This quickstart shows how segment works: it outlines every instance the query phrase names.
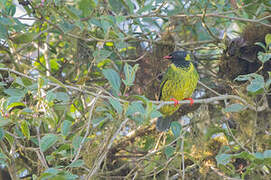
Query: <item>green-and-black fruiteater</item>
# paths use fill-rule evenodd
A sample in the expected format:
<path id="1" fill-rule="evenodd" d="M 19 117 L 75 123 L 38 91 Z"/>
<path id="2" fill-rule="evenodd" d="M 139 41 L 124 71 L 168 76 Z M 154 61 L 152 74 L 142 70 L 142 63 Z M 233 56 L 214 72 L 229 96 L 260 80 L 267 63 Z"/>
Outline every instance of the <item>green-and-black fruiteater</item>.
<path id="1" fill-rule="evenodd" d="M 164 57 L 165 59 L 169 59 L 172 63 L 167 70 L 163 77 L 162 82 L 160 86 L 160 93 L 159 100 L 164 101 L 168 101 L 173 100 L 176 102 L 180 100 L 186 99 L 190 99 L 192 104 L 192 99 L 190 98 L 197 85 L 198 80 L 199 76 L 193 64 L 190 60 L 190 56 L 187 52 L 183 51 L 175 51 L 169 55 Z M 159 118 L 156 124 L 157 130 L 162 131 L 169 129 L 171 122 L 170 117 L 173 113 L 179 109 L 180 104 L 175 103 L 175 105 L 165 105 L 159 110 L 164 116 Z"/>

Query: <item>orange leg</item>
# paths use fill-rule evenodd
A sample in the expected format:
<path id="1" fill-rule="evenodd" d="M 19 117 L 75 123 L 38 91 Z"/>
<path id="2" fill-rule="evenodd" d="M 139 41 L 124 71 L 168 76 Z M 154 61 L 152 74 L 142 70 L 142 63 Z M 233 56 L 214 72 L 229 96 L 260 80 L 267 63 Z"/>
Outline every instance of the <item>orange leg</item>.
<path id="1" fill-rule="evenodd" d="M 176 98 L 171 98 L 170 100 L 174 101 L 174 106 L 176 107 L 178 104 L 178 100 L 174 99 Z"/>
<path id="2" fill-rule="evenodd" d="M 190 106 L 192 106 L 194 102 L 195 101 L 191 98 L 184 98 L 184 100 L 190 100 Z"/>

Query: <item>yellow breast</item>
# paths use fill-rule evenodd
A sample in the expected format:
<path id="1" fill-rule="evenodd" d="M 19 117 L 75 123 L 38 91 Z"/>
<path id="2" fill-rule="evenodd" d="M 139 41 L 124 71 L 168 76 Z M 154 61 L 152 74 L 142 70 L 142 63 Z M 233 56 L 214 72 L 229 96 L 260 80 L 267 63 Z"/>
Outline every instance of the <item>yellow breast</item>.
<path id="1" fill-rule="evenodd" d="M 165 82 L 162 82 L 163 86 L 161 90 L 161 100 L 166 101 L 170 101 L 171 97 L 177 100 L 182 100 L 185 98 L 190 98 L 192 94 L 196 87 L 199 77 L 197 72 L 193 64 L 191 62 L 188 68 L 177 67 L 173 64 L 171 64 L 167 72 Z M 164 105 L 160 110 L 161 113 L 168 116 L 174 113 L 181 106 L 179 105 L 176 106 L 172 105 Z"/>

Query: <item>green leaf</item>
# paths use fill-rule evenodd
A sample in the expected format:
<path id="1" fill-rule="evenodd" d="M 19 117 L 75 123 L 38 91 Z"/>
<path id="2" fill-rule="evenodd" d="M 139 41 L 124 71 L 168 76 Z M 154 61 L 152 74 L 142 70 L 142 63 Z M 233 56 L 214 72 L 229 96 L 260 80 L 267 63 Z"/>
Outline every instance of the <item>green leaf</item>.
<path id="1" fill-rule="evenodd" d="M 271 60 L 271 53 L 258 52 L 258 58 L 263 64 L 269 60 L 270 58 Z"/>
<path id="2" fill-rule="evenodd" d="M 114 17 L 116 18 L 116 23 L 118 24 L 123 22 L 127 19 L 126 18 L 125 16 L 118 16 Z"/>
<path id="3" fill-rule="evenodd" d="M 0 152 L 0 165 L 2 166 L 6 166 L 7 162 L 6 164 L 6 160 L 8 160 L 7 156 L 4 154 Z M 0 175 L 2 175 L 1 173 Z"/>
<path id="4" fill-rule="evenodd" d="M 45 170 L 44 173 L 47 173 L 56 175 L 61 172 L 61 170 L 54 168 L 49 168 Z"/>
<path id="5" fill-rule="evenodd" d="M 167 146 L 164 151 L 165 154 L 167 159 L 169 159 L 172 155 L 173 157 L 174 151 L 175 153 L 175 148 L 171 146 Z"/>
<path id="6" fill-rule="evenodd" d="M 23 84 L 22 78 L 18 77 L 15 79 L 15 81 L 16 83 L 24 87 L 25 87 L 24 82 Z"/>
<path id="7" fill-rule="evenodd" d="M 4 159 L 3 160 L 7 159 L 7 156 L 4 154 L 0 152 L 0 159 Z"/>
<path id="8" fill-rule="evenodd" d="M 145 109 L 141 102 L 132 102 L 128 107 L 127 111 L 126 112 L 126 116 L 128 116 L 133 120 L 135 121 L 137 125 L 142 124 L 142 123 L 146 117 L 147 118 L 148 114 Z"/>
<path id="9" fill-rule="evenodd" d="M 127 0 L 125 1 L 127 4 L 129 9 L 128 9 L 131 14 L 133 14 L 134 9 L 134 5 L 132 1 L 131 0 Z"/>
<path id="10" fill-rule="evenodd" d="M 11 88 L 4 90 L 5 93 L 10 96 L 12 97 L 16 96 L 14 97 L 24 97 L 26 93 L 27 92 L 23 89 Z"/>
<path id="11" fill-rule="evenodd" d="M 258 94 L 262 93 L 261 92 L 261 90 L 263 90 L 265 83 L 263 77 L 259 78 L 256 78 L 252 80 L 250 85 L 247 86 L 247 91 L 255 95 Z"/>
<path id="12" fill-rule="evenodd" d="M 106 19 L 102 19 L 101 21 L 101 25 L 105 33 L 108 32 L 109 28 L 111 27 L 111 23 L 109 23 Z"/>
<path id="13" fill-rule="evenodd" d="M 251 161 L 254 159 L 254 158 L 253 154 L 251 154 L 245 151 L 241 151 L 243 152 L 236 154 L 232 154 L 232 157 L 237 158 L 245 159 Z"/>
<path id="14" fill-rule="evenodd" d="M 67 136 L 69 133 L 71 129 L 72 122 L 67 120 L 64 120 L 62 123 L 61 129 L 61 133 L 63 136 Z"/>
<path id="15" fill-rule="evenodd" d="M 259 152 L 257 152 L 253 154 L 257 160 L 258 159 L 263 160 L 264 158 L 264 157 L 263 153 Z"/>
<path id="16" fill-rule="evenodd" d="M 10 145 L 14 145 L 13 144 L 15 140 L 14 141 L 15 138 L 8 134 L 5 134 L 5 138 L 8 142 Z M 16 132 L 17 128 L 16 127 L 15 130 L 16 134 L 19 134 Z M 21 137 L 24 137 L 22 136 L 18 135 Z"/>
<path id="17" fill-rule="evenodd" d="M 5 126 L 11 122 L 11 120 L 9 119 L 0 118 L 0 127 L 1 127 Z"/>
<path id="18" fill-rule="evenodd" d="M 150 12 L 153 6 L 153 1 L 152 1 L 148 4 L 146 6 L 145 4 L 143 8 L 138 8 L 140 9 L 136 12 L 139 14 L 143 13 L 141 12 L 147 12 L 145 11 Z"/>
<path id="19" fill-rule="evenodd" d="M 86 17 L 90 15 L 92 11 L 96 6 L 96 4 L 94 0 L 80 0 L 78 3 L 78 5 L 79 9 L 83 12 L 83 16 Z"/>
<path id="20" fill-rule="evenodd" d="M 261 42 L 256 42 L 255 45 L 262 47 L 264 49 L 266 49 L 265 44 Z"/>
<path id="21" fill-rule="evenodd" d="M 103 50 L 98 50 L 94 51 L 93 55 L 95 59 L 96 62 L 98 63 L 103 60 L 107 59 L 112 53 L 111 51 L 105 50 L 101 49 Z"/>
<path id="22" fill-rule="evenodd" d="M 24 136 L 27 137 L 28 141 L 30 138 L 30 132 L 29 127 L 27 121 L 25 121 L 25 120 L 21 122 L 21 130 Z"/>
<path id="23" fill-rule="evenodd" d="M 157 107 L 153 107 L 153 109 L 150 114 L 150 117 L 151 119 L 156 118 L 163 116 L 160 111 L 159 111 L 155 109 Z"/>
<path id="24" fill-rule="evenodd" d="M 231 159 L 232 155 L 228 154 L 218 154 L 215 159 L 216 159 L 218 166 L 220 164 L 225 165 L 229 163 Z"/>
<path id="25" fill-rule="evenodd" d="M 4 25 L 5 26 L 14 24 L 13 23 L 12 18 L 2 17 L 0 17 L 0 24 Z"/>
<path id="26" fill-rule="evenodd" d="M 8 7 L 7 12 L 8 10 L 8 15 L 13 16 L 15 15 L 16 11 L 16 6 L 13 4 L 12 4 Z"/>
<path id="27" fill-rule="evenodd" d="M 94 26 L 102 27 L 100 19 L 96 18 L 91 18 L 88 22 L 91 24 L 96 25 Z M 95 52 L 94 51 L 94 53 L 95 53 Z"/>
<path id="28" fill-rule="evenodd" d="M 0 127 L 0 142 L 2 140 L 5 135 L 5 133 L 4 129 Z"/>
<path id="29" fill-rule="evenodd" d="M 127 49 L 128 44 L 126 42 L 122 41 L 118 41 L 117 43 L 116 41 L 116 46 L 119 50 L 121 52 L 128 50 Z"/>
<path id="30" fill-rule="evenodd" d="M 266 34 L 265 38 L 265 42 L 268 47 L 271 43 L 271 34 Z"/>
<path id="31" fill-rule="evenodd" d="M 78 175 L 75 175 L 71 173 L 66 171 L 62 177 L 63 177 L 63 180 L 75 180 L 80 179 Z"/>
<path id="32" fill-rule="evenodd" d="M 58 140 L 58 136 L 54 134 L 47 134 L 41 138 L 40 144 L 40 148 L 42 152 L 44 152 L 54 145 Z"/>
<path id="33" fill-rule="evenodd" d="M 121 1 L 117 0 L 109 0 L 109 3 L 112 8 L 114 12 L 119 13 L 120 13 L 121 10 L 123 5 L 122 5 Z"/>
<path id="34" fill-rule="evenodd" d="M 126 115 L 128 116 L 132 115 L 137 112 L 140 114 L 145 114 L 145 109 L 142 104 L 143 103 L 137 102 L 132 102 L 128 107 L 127 112 L 126 110 Z"/>
<path id="35" fill-rule="evenodd" d="M 48 102 L 52 102 L 54 100 L 62 101 L 66 103 L 69 102 L 70 99 L 67 93 L 63 92 L 57 92 L 49 91 L 46 95 L 46 99 Z"/>
<path id="36" fill-rule="evenodd" d="M 8 38 L 8 34 L 7 27 L 3 25 L 0 23 L 0 39 L 6 40 Z"/>
<path id="37" fill-rule="evenodd" d="M 247 90 L 250 94 L 254 95 L 261 94 L 263 91 L 264 85 L 265 87 L 264 77 L 261 75 L 254 73 L 250 73 L 252 74 L 240 75 L 234 80 L 242 81 L 246 81 L 248 80 L 252 82 L 247 86 Z"/>
<path id="38" fill-rule="evenodd" d="M 19 44 L 28 43 L 32 42 L 34 38 L 37 34 L 38 33 L 32 32 L 28 32 L 24 33 L 19 33 L 14 36 L 11 38 L 14 43 Z"/>
<path id="39" fill-rule="evenodd" d="M 60 101 L 67 102 L 69 102 L 70 99 L 67 93 L 65 92 L 56 92 L 55 95 L 56 95 L 56 99 Z"/>
<path id="40" fill-rule="evenodd" d="M 69 165 L 67 166 L 70 167 L 74 167 L 72 168 L 77 167 L 82 167 L 84 165 L 84 161 L 82 160 L 76 160 L 76 161 L 72 163 Z"/>
<path id="41" fill-rule="evenodd" d="M 141 101 L 145 104 L 147 104 L 149 101 L 149 99 L 142 95 L 134 95 L 130 96 L 132 97 L 139 100 L 140 101 Z"/>
<path id="42" fill-rule="evenodd" d="M 232 104 L 230 105 L 223 110 L 226 112 L 239 112 L 241 111 L 246 107 L 240 104 Z"/>
<path id="43" fill-rule="evenodd" d="M 267 150 L 266 151 L 265 150 L 263 154 L 264 158 L 271 158 L 271 150 Z"/>
<path id="44" fill-rule="evenodd" d="M 64 6 L 64 10 L 66 11 L 70 18 L 71 16 L 71 19 L 76 20 L 80 20 L 80 17 L 74 12 L 73 11 L 71 8 L 73 7 L 68 6 Z"/>
<path id="45" fill-rule="evenodd" d="M 63 23 L 59 23 L 59 26 L 61 29 L 65 34 L 70 32 L 71 31 L 72 31 L 75 26 L 72 24 L 66 21 L 61 22 Z"/>
<path id="46" fill-rule="evenodd" d="M 7 103 L 6 101 L 7 106 L 11 105 L 12 108 L 12 104 L 15 103 L 20 102 L 23 97 L 19 96 L 13 96 L 8 98 L 7 99 Z"/>
<path id="47" fill-rule="evenodd" d="M 27 26 L 28 25 L 23 24 L 19 19 L 12 19 L 15 21 L 15 25 L 13 25 L 14 30 L 18 33 L 24 30 Z"/>
<path id="48" fill-rule="evenodd" d="M 180 136 L 181 132 L 181 124 L 179 122 L 175 121 L 172 122 L 170 127 L 172 132 L 176 138 Z"/>
<path id="49" fill-rule="evenodd" d="M 271 83 L 271 78 L 267 80 L 265 84 L 265 88 L 267 88 L 268 89 Z"/>
<path id="50" fill-rule="evenodd" d="M 235 81 L 246 81 L 251 79 L 252 78 L 251 75 L 240 75 L 233 80 Z"/>
<path id="51" fill-rule="evenodd" d="M 137 72 L 139 66 L 137 65 L 139 64 L 134 65 L 134 67 L 133 67 L 127 63 L 125 63 L 124 68 L 125 78 L 127 79 L 123 80 L 123 81 L 126 86 L 132 86 L 135 79 L 135 78 L 136 70 Z"/>
<path id="52" fill-rule="evenodd" d="M 77 150 L 79 147 L 83 139 L 83 137 L 79 136 L 75 136 L 72 141 L 72 144 L 75 150 Z"/>
<path id="53" fill-rule="evenodd" d="M 8 85 L 6 83 L 2 82 L 0 82 L 0 86 L 3 86 L 1 87 Z M 0 38 L 1 38 L 1 37 L 0 36 Z"/>
<path id="54" fill-rule="evenodd" d="M 118 114 L 121 114 L 123 110 L 121 103 L 116 99 L 110 98 L 109 99 L 110 104 L 111 104 Z"/>
<path id="55" fill-rule="evenodd" d="M 18 136 L 22 138 L 24 137 L 24 136 L 20 130 L 21 129 L 15 128 L 15 131 Z"/>
<path id="56" fill-rule="evenodd" d="M 8 98 L 7 106 L 8 104 L 7 108 L 8 110 L 19 109 L 23 109 L 25 106 L 25 104 L 21 102 L 17 102 L 18 98 L 17 100 L 16 96 L 15 98 L 11 97 L 13 98 Z M 12 102 L 14 99 L 16 102 Z"/>
<path id="57" fill-rule="evenodd" d="M 100 117 L 99 117 L 92 119 L 92 123 L 94 127 L 96 127 L 106 120 L 107 118 L 108 120 L 108 116 L 104 117 L 104 116 Z"/>
<path id="58" fill-rule="evenodd" d="M 39 143 L 37 138 L 31 137 L 30 136 L 30 141 L 34 143 L 35 145 L 39 146 Z"/>
<path id="59" fill-rule="evenodd" d="M 115 70 L 111 69 L 106 69 L 102 70 L 102 72 L 105 77 L 109 82 L 109 83 L 113 89 L 117 94 L 120 93 L 120 87 L 121 83 L 119 75 Z"/>
<path id="60" fill-rule="evenodd" d="M 53 58 L 51 59 L 50 60 L 50 66 L 52 71 L 57 71 L 58 70 L 60 66 L 58 62 L 59 60 L 60 59 Z"/>

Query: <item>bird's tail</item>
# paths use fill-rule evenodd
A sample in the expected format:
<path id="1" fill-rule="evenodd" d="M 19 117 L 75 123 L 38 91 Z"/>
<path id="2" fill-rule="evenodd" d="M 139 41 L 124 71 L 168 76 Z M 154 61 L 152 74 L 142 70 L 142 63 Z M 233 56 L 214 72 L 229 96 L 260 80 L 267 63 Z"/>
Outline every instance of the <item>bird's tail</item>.
<path id="1" fill-rule="evenodd" d="M 169 117 L 165 117 L 161 116 L 163 117 L 159 117 L 156 123 L 156 129 L 161 132 L 169 130 L 171 123 L 172 119 Z"/>

